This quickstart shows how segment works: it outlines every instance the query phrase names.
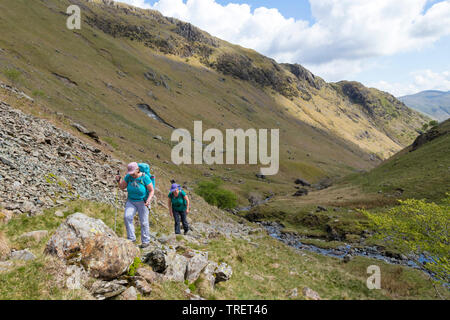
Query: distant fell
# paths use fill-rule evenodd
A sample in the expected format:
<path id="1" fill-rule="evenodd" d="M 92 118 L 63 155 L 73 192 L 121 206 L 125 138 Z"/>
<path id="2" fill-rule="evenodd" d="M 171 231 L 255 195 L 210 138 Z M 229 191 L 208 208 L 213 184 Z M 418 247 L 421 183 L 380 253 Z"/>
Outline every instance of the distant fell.
<path id="1" fill-rule="evenodd" d="M 408 95 L 397 98 L 403 102 L 409 107 L 419 111 L 441 122 L 449 118 L 450 118 L 450 91 L 427 90 L 412 95 Z"/>

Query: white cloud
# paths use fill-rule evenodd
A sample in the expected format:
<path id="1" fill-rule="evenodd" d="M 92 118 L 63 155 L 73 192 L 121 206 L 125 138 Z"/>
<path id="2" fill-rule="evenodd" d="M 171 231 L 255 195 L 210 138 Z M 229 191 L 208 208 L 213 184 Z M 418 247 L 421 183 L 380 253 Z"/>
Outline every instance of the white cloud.
<path id="1" fill-rule="evenodd" d="M 402 83 L 391 83 L 384 81 L 380 81 L 369 85 L 369 86 L 377 88 L 381 90 L 386 91 L 391 93 L 395 96 L 402 96 L 415 93 L 426 90 L 433 90 L 450 91 L 450 71 L 436 72 L 426 69 L 428 70 L 423 70 L 411 72 L 410 75 L 412 79 L 412 82 L 408 84 Z"/>
<path id="2" fill-rule="evenodd" d="M 124 2 L 146 8 L 152 7 L 167 16 L 171 16 L 191 23 L 219 38 L 254 49 L 281 62 L 301 63 L 329 81 L 339 80 L 361 71 L 371 58 L 419 49 L 436 41 L 441 37 L 450 34 L 450 0 L 438 2 L 431 0 L 310 0 L 311 10 L 315 21 L 312 25 L 307 21 L 286 18 L 276 9 L 270 9 L 263 7 L 252 9 L 248 4 L 233 4 L 221 5 L 212 0 L 159 0 L 152 6 L 145 4 L 144 0 L 120 0 Z M 425 4 L 432 5 L 424 14 Z"/>

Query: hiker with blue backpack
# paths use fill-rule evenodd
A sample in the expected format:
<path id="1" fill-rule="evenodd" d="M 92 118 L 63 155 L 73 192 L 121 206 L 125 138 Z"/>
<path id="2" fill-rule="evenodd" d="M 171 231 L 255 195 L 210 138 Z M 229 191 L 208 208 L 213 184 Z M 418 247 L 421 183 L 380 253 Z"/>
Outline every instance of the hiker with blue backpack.
<path id="1" fill-rule="evenodd" d="M 116 176 L 116 180 L 121 190 L 127 189 L 128 195 L 127 201 L 125 207 L 124 220 L 128 239 L 134 242 L 136 241 L 135 232 L 133 222 L 134 216 L 138 211 L 141 229 L 141 243 L 140 247 L 144 248 L 148 246 L 150 241 L 149 220 L 149 209 L 151 201 L 154 195 L 154 177 L 149 173 L 149 164 L 140 164 L 133 162 L 127 165 L 127 173 L 123 181 L 120 176 Z"/>
<path id="2" fill-rule="evenodd" d="M 168 197 L 169 197 L 168 202 L 169 212 L 175 221 L 175 233 L 180 235 L 180 220 L 181 220 L 185 235 L 189 230 L 189 226 L 187 220 L 187 215 L 189 212 L 189 207 L 190 203 L 187 195 L 177 183 L 173 183 L 169 192 Z"/>

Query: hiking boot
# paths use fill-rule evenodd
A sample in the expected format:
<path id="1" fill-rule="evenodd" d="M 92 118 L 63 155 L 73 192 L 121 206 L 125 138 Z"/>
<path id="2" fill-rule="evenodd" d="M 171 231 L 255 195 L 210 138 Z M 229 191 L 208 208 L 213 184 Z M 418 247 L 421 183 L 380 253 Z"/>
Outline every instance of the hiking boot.
<path id="1" fill-rule="evenodd" d="M 184 235 L 186 235 L 189 231 L 189 229 L 184 231 Z"/>
<path id="2" fill-rule="evenodd" d="M 148 243 L 144 243 L 146 244 L 142 244 L 138 247 L 142 249 L 143 249 L 149 246 L 151 244 Z"/>

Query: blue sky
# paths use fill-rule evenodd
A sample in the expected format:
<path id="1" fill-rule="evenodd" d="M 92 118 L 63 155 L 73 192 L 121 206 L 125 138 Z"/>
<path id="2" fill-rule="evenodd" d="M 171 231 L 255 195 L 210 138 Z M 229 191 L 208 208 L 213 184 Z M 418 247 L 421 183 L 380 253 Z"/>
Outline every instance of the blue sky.
<path id="1" fill-rule="evenodd" d="M 261 7 L 261 6 L 269 8 L 277 8 L 284 17 L 288 18 L 292 17 L 298 19 L 307 20 L 312 23 L 314 19 L 311 13 L 311 8 L 308 0 L 269 0 L 236 0 L 232 1 L 224 0 L 218 0 L 215 2 L 225 5 L 231 2 L 236 3 L 242 4 L 244 3 L 248 4 L 253 8 Z M 149 3 L 153 3 L 157 1 L 149 1 Z"/>
<path id="2" fill-rule="evenodd" d="M 230 42 L 254 49 L 281 62 L 300 63 L 327 81 L 352 80 L 359 81 L 366 85 L 390 92 L 397 96 L 408 94 L 430 89 L 450 91 L 450 0 L 276 0 L 120 0 L 137 6 L 159 10 L 165 15 L 187 21 L 216 36 Z"/>

